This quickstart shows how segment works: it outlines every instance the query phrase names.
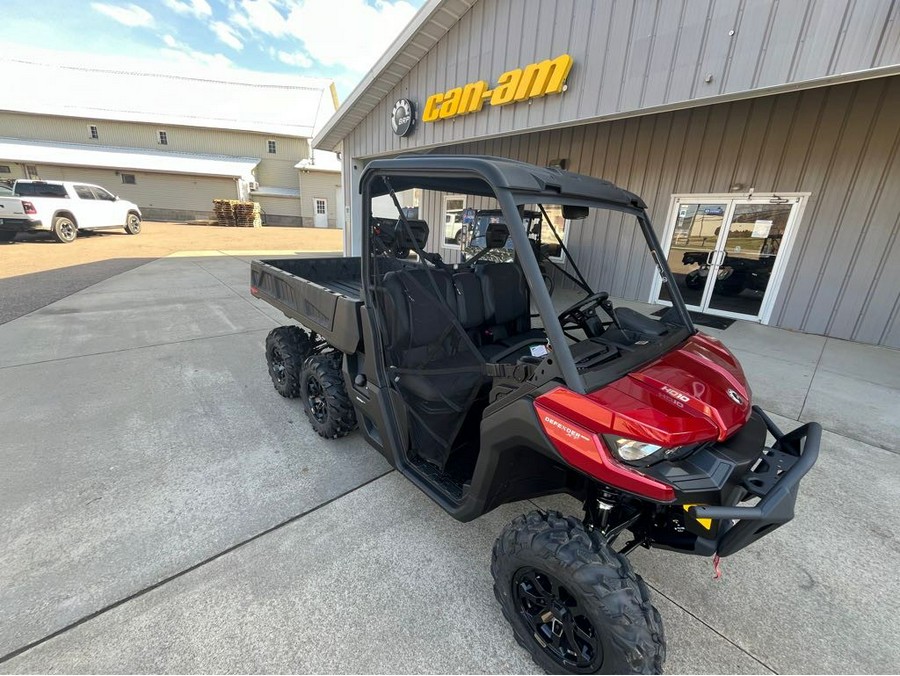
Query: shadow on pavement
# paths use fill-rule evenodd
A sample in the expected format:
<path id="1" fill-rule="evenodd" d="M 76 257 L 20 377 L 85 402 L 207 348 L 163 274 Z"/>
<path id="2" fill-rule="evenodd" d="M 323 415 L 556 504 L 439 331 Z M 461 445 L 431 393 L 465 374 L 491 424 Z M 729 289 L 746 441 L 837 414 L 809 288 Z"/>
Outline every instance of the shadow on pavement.
<path id="1" fill-rule="evenodd" d="M 109 278 L 155 260 L 155 257 L 143 258 L 119 258 L 87 263 L 0 279 L 0 324 L 8 322 Z"/>

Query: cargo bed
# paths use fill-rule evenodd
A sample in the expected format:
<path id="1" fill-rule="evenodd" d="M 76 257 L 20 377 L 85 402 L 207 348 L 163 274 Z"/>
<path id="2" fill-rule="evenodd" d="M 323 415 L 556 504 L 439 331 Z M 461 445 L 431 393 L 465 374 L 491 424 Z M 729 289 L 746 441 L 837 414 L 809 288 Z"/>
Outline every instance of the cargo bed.
<path id="1" fill-rule="evenodd" d="M 348 353 L 357 352 L 360 341 L 359 311 L 362 305 L 361 280 L 361 261 L 360 257 L 344 258 L 298 258 L 261 260 L 251 262 L 251 291 L 253 295 L 269 303 L 310 330 L 317 333 L 335 348 Z"/>

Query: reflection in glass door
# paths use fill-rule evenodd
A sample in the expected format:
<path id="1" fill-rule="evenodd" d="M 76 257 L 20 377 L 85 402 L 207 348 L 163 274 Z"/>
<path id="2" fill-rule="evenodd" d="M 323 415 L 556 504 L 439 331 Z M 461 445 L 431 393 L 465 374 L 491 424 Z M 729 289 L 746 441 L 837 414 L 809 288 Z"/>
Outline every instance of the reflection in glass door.
<path id="1" fill-rule="evenodd" d="M 686 304 L 693 309 L 700 310 L 709 272 L 709 266 L 716 251 L 723 221 L 729 206 L 727 202 L 694 203 L 682 202 L 679 207 L 667 257 L 668 263 Z M 669 301 L 670 298 L 667 285 L 663 285 L 658 298 Z"/>
<path id="2" fill-rule="evenodd" d="M 737 203 L 724 241 L 720 247 L 721 253 L 716 261 L 718 268 L 707 308 L 745 315 L 759 316 L 764 297 L 770 282 L 772 272 L 794 204 Z"/>
<path id="3" fill-rule="evenodd" d="M 675 199 L 674 220 L 667 229 L 668 261 L 672 274 L 672 282 L 677 284 L 686 304 L 693 310 L 742 319 L 763 320 L 774 299 L 786 251 L 785 245 L 796 224 L 803 197 L 755 196 L 749 198 L 711 197 L 707 199 L 690 196 Z M 657 300 L 665 302 L 670 300 L 668 285 L 657 280 Z"/>

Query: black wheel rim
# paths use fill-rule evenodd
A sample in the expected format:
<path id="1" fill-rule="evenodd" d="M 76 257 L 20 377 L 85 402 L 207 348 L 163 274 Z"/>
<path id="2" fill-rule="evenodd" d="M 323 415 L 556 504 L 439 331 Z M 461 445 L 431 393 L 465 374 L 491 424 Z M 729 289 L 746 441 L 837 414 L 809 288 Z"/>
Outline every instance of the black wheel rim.
<path id="1" fill-rule="evenodd" d="M 129 220 L 129 224 L 130 228 L 133 232 L 139 232 L 141 227 L 140 220 L 136 217 L 132 216 Z"/>
<path id="2" fill-rule="evenodd" d="M 552 660 L 569 671 L 588 672 L 594 671 L 602 665 L 603 653 L 598 634 L 578 598 L 553 576 L 534 568 L 522 568 L 513 576 L 512 593 L 517 612 L 531 632 L 536 642 Z"/>
<path id="3" fill-rule="evenodd" d="M 314 377 L 310 377 L 307 382 L 307 398 L 310 410 L 315 420 L 320 423 L 325 423 L 327 419 L 327 409 L 324 392 L 318 380 Z"/>
<path id="4" fill-rule="evenodd" d="M 270 372 L 279 385 L 283 384 L 285 380 L 285 373 L 286 371 L 284 363 L 284 359 L 277 347 L 272 353 Z"/>

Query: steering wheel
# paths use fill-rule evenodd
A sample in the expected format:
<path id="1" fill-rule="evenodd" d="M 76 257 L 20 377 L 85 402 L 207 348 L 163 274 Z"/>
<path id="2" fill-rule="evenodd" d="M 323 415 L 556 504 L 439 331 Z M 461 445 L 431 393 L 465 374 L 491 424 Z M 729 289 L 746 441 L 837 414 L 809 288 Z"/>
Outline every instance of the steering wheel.
<path id="1" fill-rule="evenodd" d="M 597 327 L 591 325 L 599 322 L 595 310 L 610 297 L 608 292 L 598 292 L 584 298 L 564 310 L 558 315 L 558 319 L 563 329 L 568 326 L 572 326 L 583 329 L 591 336 L 597 331 Z M 597 321 L 595 322 L 589 321 L 592 319 Z"/>

